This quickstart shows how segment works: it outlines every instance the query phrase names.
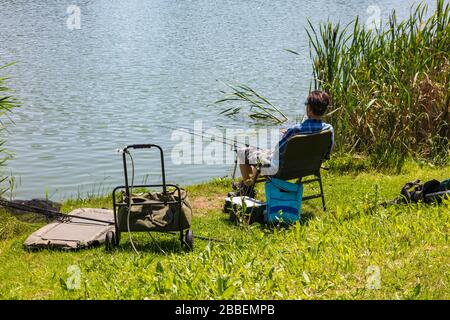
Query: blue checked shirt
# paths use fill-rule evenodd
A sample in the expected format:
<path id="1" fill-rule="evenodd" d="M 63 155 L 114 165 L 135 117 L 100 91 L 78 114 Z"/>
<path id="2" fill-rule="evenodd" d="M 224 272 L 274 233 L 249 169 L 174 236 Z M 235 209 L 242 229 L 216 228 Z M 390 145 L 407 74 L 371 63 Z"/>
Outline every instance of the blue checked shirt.
<path id="1" fill-rule="evenodd" d="M 320 120 L 308 119 L 303 122 L 290 127 L 282 137 L 274 151 L 273 155 L 271 158 L 271 162 L 269 166 L 262 166 L 261 171 L 262 175 L 267 176 L 275 175 L 278 171 L 279 167 L 279 158 L 282 157 L 285 150 L 288 139 L 293 136 L 302 134 L 302 135 L 318 133 L 327 130 L 331 130 L 332 134 L 332 142 L 330 146 L 329 152 L 330 154 L 334 145 L 334 131 L 331 125 Z"/>
<path id="2" fill-rule="evenodd" d="M 279 153 L 281 156 L 284 152 L 288 139 L 293 136 L 302 134 L 303 135 L 308 134 L 312 134 L 327 130 L 332 130 L 332 143 L 330 146 L 330 151 L 331 153 L 334 143 L 334 131 L 331 125 L 320 120 L 308 119 L 303 122 L 290 127 L 282 137 L 278 145 Z"/>

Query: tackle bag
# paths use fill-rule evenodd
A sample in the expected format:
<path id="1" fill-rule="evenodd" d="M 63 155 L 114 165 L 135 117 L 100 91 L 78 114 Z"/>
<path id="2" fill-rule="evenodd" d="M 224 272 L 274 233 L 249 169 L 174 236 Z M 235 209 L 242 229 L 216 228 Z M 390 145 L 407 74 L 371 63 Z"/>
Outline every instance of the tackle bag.
<path id="1" fill-rule="evenodd" d="M 303 189 L 303 185 L 291 183 L 286 181 L 274 178 L 272 178 L 265 183 L 266 205 L 266 211 L 264 215 L 264 222 L 271 224 L 277 224 L 281 222 L 291 224 L 299 221 L 302 203 Z"/>
<path id="2" fill-rule="evenodd" d="M 418 178 L 417 180 L 406 183 L 402 188 L 400 193 L 401 195 L 393 200 L 384 205 L 391 204 L 416 203 L 420 202 L 429 203 L 437 202 L 435 203 L 441 203 L 444 197 L 450 197 L 450 179 L 445 180 L 441 182 L 435 179 L 422 183 Z"/>
<path id="3" fill-rule="evenodd" d="M 264 223 L 263 214 L 266 208 L 266 203 L 247 196 L 236 196 L 232 197 L 226 197 L 223 212 L 229 213 L 229 222 L 239 223 L 241 219 L 247 223 L 252 224 L 256 222 Z"/>

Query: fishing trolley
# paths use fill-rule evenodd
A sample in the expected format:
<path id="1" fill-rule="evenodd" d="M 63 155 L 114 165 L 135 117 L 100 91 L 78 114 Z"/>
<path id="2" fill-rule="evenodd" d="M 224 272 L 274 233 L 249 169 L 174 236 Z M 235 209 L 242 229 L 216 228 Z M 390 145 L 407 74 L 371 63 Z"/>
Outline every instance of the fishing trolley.
<path id="1" fill-rule="evenodd" d="M 125 182 L 125 186 L 118 186 L 113 189 L 113 209 L 115 230 L 107 233 L 105 239 L 105 246 L 108 251 L 119 245 L 121 232 L 159 232 L 176 234 L 179 233 L 179 237 L 181 244 L 186 250 L 193 250 L 193 232 L 190 228 L 192 219 L 192 209 L 188 199 L 186 191 L 181 188 L 177 185 L 166 183 L 163 149 L 159 146 L 154 144 L 135 144 L 126 146 L 122 151 L 123 165 Z M 130 152 L 131 149 L 151 149 L 153 148 L 159 149 L 160 155 L 162 179 L 162 184 L 153 184 L 133 185 L 134 175 L 134 161 Z M 133 169 L 131 186 L 130 187 L 127 166 L 127 155 L 130 157 Z M 134 188 L 146 191 L 139 193 L 133 193 Z M 163 190 L 159 192 L 151 191 L 148 188 Z"/>

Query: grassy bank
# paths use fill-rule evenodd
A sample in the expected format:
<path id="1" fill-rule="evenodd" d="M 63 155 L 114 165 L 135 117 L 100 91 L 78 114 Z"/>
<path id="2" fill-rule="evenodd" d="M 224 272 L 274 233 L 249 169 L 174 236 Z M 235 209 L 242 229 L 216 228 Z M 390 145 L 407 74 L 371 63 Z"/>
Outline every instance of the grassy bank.
<path id="1" fill-rule="evenodd" d="M 319 199 L 304 204 L 301 223 L 288 229 L 270 230 L 257 225 L 239 227 L 229 223 L 221 210 L 223 196 L 228 189 L 225 181 L 217 179 L 205 184 L 188 187 L 195 215 L 192 227 L 196 234 L 222 239 L 225 243 L 196 240 L 194 251 L 189 253 L 182 251 L 176 238 L 166 235 L 155 235 L 158 245 L 153 242 L 147 234 L 132 234 L 140 255 L 135 254 L 125 233 L 119 249 L 110 255 L 102 247 L 76 252 L 62 252 L 45 250 L 37 252 L 28 252 L 21 246 L 27 235 L 38 228 L 42 223 L 29 224 L 21 222 L 5 213 L 0 213 L 0 299 L 208 299 L 212 298 L 251 299 L 316 299 L 337 298 L 360 299 L 450 299 L 450 255 L 448 234 L 450 229 L 450 201 L 440 206 L 410 205 L 395 206 L 385 209 L 375 204 L 380 201 L 394 198 L 404 183 L 415 178 L 427 179 L 450 177 L 450 169 L 420 168 L 416 165 L 405 167 L 400 175 L 386 175 L 379 173 L 362 173 L 345 175 L 325 174 L 325 189 L 329 211 L 322 213 Z M 67 212 L 78 207 L 111 207 L 111 200 L 107 197 L 65 202 L 62 209 Z M 79 289 L 67 290 L 68 268 L 71 264 L 78 266 L 81 272 L 81 284 Z M 376 283 L 377 269 L 380 276 L 379 289 L 371 289 Z"/>

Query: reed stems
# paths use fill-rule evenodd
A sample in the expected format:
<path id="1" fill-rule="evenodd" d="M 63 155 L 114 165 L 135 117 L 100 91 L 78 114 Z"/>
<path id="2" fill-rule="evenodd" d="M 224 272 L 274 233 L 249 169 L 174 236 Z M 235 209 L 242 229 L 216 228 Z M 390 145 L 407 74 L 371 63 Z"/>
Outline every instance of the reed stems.
<path id="1" fill-rule="evenodd" d="M 425 19 L 428 8 L 424 3 L 412 8 L 409 18 L 399 22 L 393 11 L 384 27 L 376 30 L 367 30 L 358 18 L 343 28 L 339 24 L 325 23 L 316 28 L 310 22 L 307 31 L 310 42 L 310 50 L 313 61 L 313 84 L 315 88 L 325 90 L 330 93 L 333 99 L 333 115 L 327 119 L 335 128 L 337 149 L 346 152 L 355 152 L 369 156 L 374 164 L 381 167 L 400 167 L 406 157 L 417 156 L 439 164 L 448 163 L 450 133 L 449 129 L 450 17 L 449 4 L 444 5 L 444 0 L 437 0 L 437 9 L 429 18 Z"/>

